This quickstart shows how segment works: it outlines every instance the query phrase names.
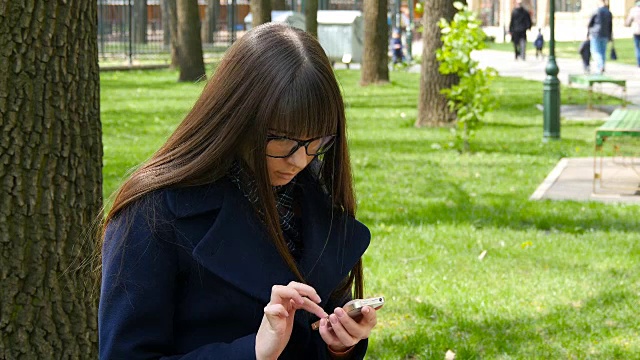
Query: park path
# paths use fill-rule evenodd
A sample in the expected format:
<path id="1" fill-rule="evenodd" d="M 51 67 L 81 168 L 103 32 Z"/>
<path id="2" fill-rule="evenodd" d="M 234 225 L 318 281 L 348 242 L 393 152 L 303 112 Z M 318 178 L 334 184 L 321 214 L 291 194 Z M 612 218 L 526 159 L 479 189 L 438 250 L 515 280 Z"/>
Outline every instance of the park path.
<path id="1" fill-rule="evenodd" d="M 545 68 L 548 61 L 547 57 L 537 59 L 529 53 L 526 61 L 515 60 L 513 52 L 509 51 L 487 50 L 473 52 L 472 57 L 479 61 L 481 68 L 490 66 L 498 70 L 500 76 L 519 77 L 530 80 L 543 81 L 546 76 Z M 607 60 L 605 64 L 606 74 L 613 77 L 627 80 L 627 100 L 640 107 L 640 67 Z M 568 84 L 568 74 L 582 74 L 583 69 L 581 60 L 576 50 L 576 58 L 555 58 L 559 71 L 558 78 L 563 85 Z M 603 86 L 595 86 L 593 91 L 599 91 L 614 96 L 620 97 L 622 93 L 619 87 L 611 84 L 603 84 Z M 422 54 L 422 42 L 413 42 L 412 54 Z M 419 66 L 415 66 L 410 71 L 419 71 Z M 548 54 L 548 48 L 544 49 Z M 596 65 L 592 62 L 592 68 Z"/>

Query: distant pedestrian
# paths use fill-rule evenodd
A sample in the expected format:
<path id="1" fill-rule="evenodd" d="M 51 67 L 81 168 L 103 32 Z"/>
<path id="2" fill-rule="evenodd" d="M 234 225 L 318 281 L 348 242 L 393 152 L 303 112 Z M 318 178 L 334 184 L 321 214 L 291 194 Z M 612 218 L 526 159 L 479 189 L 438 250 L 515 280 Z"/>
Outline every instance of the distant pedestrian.
<path id="1" fill-rule="evenodd" d="M 587 38 L 586 40 L 582 42 L 579 48 L 579 53 L 582 59 L 584 72 L 585 74 L 589 74 L 590 72 L 590 65 L 591 55 L 590 44 L 590 40 Z"/>
<path id="2" fill-rule="evenodd" d="M 612 41 L 612 15 L 608 8 L 607 3 L 603 0 L 599 0 L 598 3 L 599 6 L 592 16 L 588 25 L 588 31 L 589 29 L 591 55 L 595 61 L 596 65 L 596 73 L 602 74 L 605 70 L 605 63 L 607 47 L 608 42 Z"/>
<path id="3" fill-rule="evenodd" d="M 635 52 L 638 66 L 640 67 L 640 0 L 636 1 L 635 5 L 630 11 L 625 23 L 626 26 L 631 26 L 633 22 L 633 32 L 635 48 Z"/>
<path id="4" fill-rule="evenodd" d="M 536 60 L 539 56 L 543 59 L 543 54 L 544 38 L 541 32 L 541 28 L 538 28 L 538 34 L 535 40 L 534 41 L 534 45 L 536 49 Z"/>
<path id="5" fill-rule="evenodd" d="M 395 29 L 392 34 L 391 44 L 392 52 L 392 60 L 394 64 L 400 63 L 404 62 L 404 56 L 402 43 L 401 36 L 401 32 L 399 29 Z"/>
<path id="6" fill-rule="evenodd" d="M 522 0 L 516 0 L 517 5 L 512 12 L 509 26 L 509 30 L 514 47 L 516 61 L 520 56 L 524 61 L 526 58 L 526 32 L 531 28 L 532 24 L 531 17 L 528 11 L 522 6 Z"/>

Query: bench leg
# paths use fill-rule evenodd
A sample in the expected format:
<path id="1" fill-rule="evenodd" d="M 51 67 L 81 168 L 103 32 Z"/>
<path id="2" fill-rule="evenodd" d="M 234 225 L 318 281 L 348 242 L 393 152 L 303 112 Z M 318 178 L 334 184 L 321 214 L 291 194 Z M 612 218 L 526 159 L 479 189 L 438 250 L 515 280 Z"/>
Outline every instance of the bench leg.
<path id="1" fill-rule="evenodd" d="M 622 87 L 622 108 L 626 108 L 626 100 L 627 94 L 626 89 L 626 85 Z"/>
<path id="2" fill-rule="evenodd" d="M 588 88 L 588 93 L 587 106 L 588 110 L 592 110 L 592 101 L 593 87 L 591 84 Z"/>

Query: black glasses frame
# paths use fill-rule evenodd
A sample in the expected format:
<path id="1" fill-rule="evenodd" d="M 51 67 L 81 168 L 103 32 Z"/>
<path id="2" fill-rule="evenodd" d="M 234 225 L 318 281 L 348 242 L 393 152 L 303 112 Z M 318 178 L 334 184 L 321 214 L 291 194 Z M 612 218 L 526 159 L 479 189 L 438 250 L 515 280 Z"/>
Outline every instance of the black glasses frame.
<path id="1" fill-rule="evenodd" d="M 287 155 L 281 156 L 267 155 L 268 157 L 277 158 L 286 158 L 292 155 L 299 149 L 304 146 L 305 152 L 308 156 L 314 156 L 321 155 L 327 152 L 333 145 L 335 141 L 336 135 L 335 134 L 331 135 L 320 136 L 306 140 L 302 140 L 289 137 L 285 136 L 275 135 L 267 135 L 267 142 L 272 140 L 283 139 L 289 140 L 297 142 L 297 145 L 293 147 L 291 151 Z M 325 138 L 330 137 L 331 139 L 327 142 L 328 146 L 321 152 L 310 154 L 308 147 L 312 142 L 319 139 Z"/>

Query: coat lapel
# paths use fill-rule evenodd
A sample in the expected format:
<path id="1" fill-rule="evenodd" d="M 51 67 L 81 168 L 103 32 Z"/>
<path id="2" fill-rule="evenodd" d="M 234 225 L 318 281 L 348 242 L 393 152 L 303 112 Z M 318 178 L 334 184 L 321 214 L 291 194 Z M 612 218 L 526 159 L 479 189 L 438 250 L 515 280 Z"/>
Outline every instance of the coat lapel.
<path id="1" fill-rule="evenodd" d="M 291 281 L 298 281 L 294 275 L 280 256 L 250 204 L 236 187 L 228 181 L 221 181 L 214 192 L 223 196 L 218 195 L 219 211 L 209 229 L 195 247 L 192 254 L 196 261 L 217 276 L 265 304 L 270 300 L 271 287 L 276 284 L 286 285 Z M 333 290 L 348 273 L 365 251 L 370 241 L 370 234 L 368 228 L 350 216 L 336 210 L 331 214 L 325 211 L 327 199 L 317 186 L 306 181 L 302 187 L 303 199 L 302 203 L 304 251 L 300 263 L 300 269 L 307 282 L 316 289 L 323 301 L 321 306 L 325 304 Z"/>
<path id="2" fill-rule="evenodd" d="M 320 210 L 326 208 L 327 199 L 318 187 L 307 182 L 303 187 L 304 200 L 302 204 L 303 224 L 303 236 L 305 247 L 300 264 L 301 271 L 308 283 L 316 289 L 324 304 L 340 281 L 345 278 L 369 245 L 370 233 L 367 227 L 343 212 L 334 209 L 332 213 Z"/>

